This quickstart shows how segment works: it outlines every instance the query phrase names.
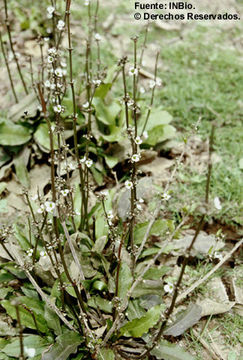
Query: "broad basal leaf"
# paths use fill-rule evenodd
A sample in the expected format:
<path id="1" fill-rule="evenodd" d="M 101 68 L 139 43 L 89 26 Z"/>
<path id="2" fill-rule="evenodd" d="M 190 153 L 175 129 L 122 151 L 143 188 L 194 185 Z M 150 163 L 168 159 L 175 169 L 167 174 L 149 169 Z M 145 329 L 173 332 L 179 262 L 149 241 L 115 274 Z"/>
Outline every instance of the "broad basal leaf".
<path id="1" fill-rule="evenodd" d="M 31 310 L 32 311 L 35 317 L 37 324 L 39 332 L 40 331 L 44 333 L 48 332 L 48 327 L 45 319 L 44 318 L 44 309 L 43 304 L 41 301 L 34 299 L 29 298 L 25 296 L 21 296 L 17 298 L 20 304 L 19 307 L 20 316 L 22 325 L 32 329 L 36 330 L 36 326 L 33 317 L 29 311 L 24 308 L 25 305 L 29 310 Z M 4 307 L 7 312 L 9 316 L 16 320 L 17 319 L 15 306 L 13 305 L 12 304 L 10 300 L 3 300 L 0 304 Z"/>
<path id="2" fill-rule="evenodd" d="M 156 324 L 160 318 L 162 310 L 164 309 L 164 305 L 157 305 L 150 309 L 146 314 L 140 318 L 135 319 L 129 322 L 122 327 L 121 326 L 120 331 L 121 335 L 129 337 L 130 336 L 137 337 L 141 337 L 144 333 L 148 332 L 149 329 L 156 325 Z"/>
<path id="3" fill-rule="evenodd" d="M 37 144 L 40 146 L 41 150 L 45 152 L 49 152 L 50 150 L 50 141 L 48 129 L 48 125 L 45 123 L 43 123 L 39 125 L 35 133 L 34 134 L 34 138 Z M 55 149 L 59 148 L 58 147 L 57 137 L 55 133 L 53 136 L 54 148 Z"/>
<path id="4" fill-rule="evenodd" d="M 151 354 L 157 358 L 159 360 L 161 359 L 166 360 L 195 360 L 193 356 L 192 356 L 184 350 L 179 346 L 165 341 L 161 341 L 160 344 L 155 347 L 151 352 Z"/>
<path id="5" fill-rule="evenodd" d="M 83 338 L 78 334 L 74 332 L 69 331 L 64 334 L 57 337 L 56 342 L 48 351 L 43 353 L 42 358 L 42 360 L 67 360 L 71 354 L 76 353 L 77 349 L 78 346 L 83 342 Z"/>
<path id="6" fill-rule="evenodd" d="M 24 346 L 24 350 L 26 357 L 30 352 L 29 348 L 33 350 L 31 351 L 34 356 L 31 357 L 33 357 L 38 355 L 42 353 L 49 343 L 47 337 L 43 338 L 39 336 L 33 335 L 29 335 L 31 336 L 24 336 L 23 342 Z M 11 356 L 19 358 L 20 354 L 20 343 L 19 338 L 16 338 L 7 345 L 0 351 L 2 352 L 9 356 Z"/>
<path id="7" fill-rule="evenodd" d="M 1 119 L 0 120 L 0 145 L 11 146 L 21 145 L 26 143 L 30 140 L 31 136 L 30 130 L 23 126 L 15 124 L 8 120 L 9 121 Z"/>
<path id="8" fill-rule="evenodd" d="M 133 279 L 131 271 L 127 263 L 126 262 L 122 262 L 121 265 L 119 275 L 118 293 L 118 297 L 122 299 L 125 297 L 132 284 Z"/>

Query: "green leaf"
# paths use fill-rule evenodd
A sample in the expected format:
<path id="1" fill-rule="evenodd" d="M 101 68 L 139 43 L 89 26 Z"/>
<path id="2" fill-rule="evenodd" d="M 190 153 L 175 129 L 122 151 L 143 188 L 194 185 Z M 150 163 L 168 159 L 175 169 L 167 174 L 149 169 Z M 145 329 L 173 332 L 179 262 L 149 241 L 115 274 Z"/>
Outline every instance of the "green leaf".
<path id="1" fill-rule="evenodd" d="M 25 348 L 31 349 L 29 348 L 35 349 L 35 356 L 41 354 L 49 343 L 48 339 L 46 337 L 44 338 L 41 337 L 36 335 L 31 335 L 29 336 L 24 336 L 23 342 Z M 12 341 L 1 350 L 3 352 L 7 355 L 9 356 L 13 356 L 19 358 L 20 354 L 20 345 L 19 338 L 17 338 Z M 24 355 L 27 355 L 26 351 Z"/>
<path id="2" fill-rule="evenodd" d="M 44 333 L 48 331 L 48 327 L 45 319 L 44 318 L 44 307 L 42 302 L 38 300 L 29 298 L 25 296 L 20 296 L 17 301 L 21 304 L 25 305 L 29 309 L 33 311 L 37 324 L 39 330 Z M 36 326 L 32 316 L 30 312 L 23 307 L 24 306 L 19 305 L 19 309 L 21 321 L 22 325 L 23 325 L 29 328 L 34 329 L 36 330 Z M 16 313 L 16 309 L 14 305 L 12 305 L 10 300 L 3 300 L 0 304 L 4 307 L 7 312 L 9 316 L 16 320 L 17 318 Z"/>
<path id="3" fill-rule="evenodd" d="M 114 352 L 110 349 L 108 349 L 102 348 L 104 349 L 100 349 L 98 357 L 98 360 L 115 360 L 115 356 Z"/>
<path id="4" fill-rule="evenodd" d="M 39 125 L 35 133 L 34 134 L 34 138 L 36 142 L 41 148 L 44 152 L 49 152 L 50 150 L 50 142 L 48 126 L 46 123 L 43 123 Z M 58 145 L 57 136 L 55 133 L 53 137 L 54 144 L 54 148 L 55 150 L 58 149 Z"/>
<path id="5" fill-rule="evenodd" d="M 174 229 L 173 221 L 171 220 L 159 219 L 154 222 L 154 223 L 150 231 L 150 235 L 160 236 L 164 234 L 167 231 L 173 231 Z M 146 233 L 149 222 L 148 221 L 143 223 L 138 224 L 135 226 L 134 237 L 134 241 L 136 245 L 140 245 L 141 244 Z"/>
<path id="6" fill-rule="evenodd" d="M 132 284 L 133 280 L 132 274 L 130 269 L 127 263 L 125 262 L 121 262 L 121 265 L 119 274 L 118 293 L 118 297 L 122 299 L 124 299 L 126 295 Z"/>
<path id="7" fill-rule="evenodd" d="M 69 356 L 77 351 L 77 347 L 83 342 L 83 338 L 78 334 L 74 332 L 68 331 L 64 333 L 66 334 L 61 335 L 56 338 L 56 342 L 47 352 L 43 353 L 42 358 L 42 360 L 67 360 Z"/>
<path id="8" fill-rule="evenodd" d="M 124 336 L 128 337 L 130 336 L 137 337 L 141 337 L 144 333 L 148 332 L 149 329 L 156 325 L 159 319 L 160 319 L 161 313 L 164 308 L 164 305 L 155 305 L 157 306 L 152 307 L 146 314 L 140 318 L 137 318 L 129 322 L 122 327 L 120 329 L 120 333 Z"/>
<path id="9" fill-rule="evenodd" d="M 56 314 L 49 306 L 45 305 L 44 317 L 46 321 L 49 328 L 53 329 L 56 335 L 61 335 L 62 333 L 61 325 L 60 324 L 60 320 L 58 316 Z M 55 298 L 53 298 L 53 303 L 55 302 Z"/>
<path id="10" fill-rule="evenodd" d="M 27 169 L 23 160 L 24 159 L 18 158 L 20 159 L 15 159 L 14 162 L 16 173 L 17 176 L 22 185 L 28 188 L 30 183 Z"/>
<path id="11" fill-rule="evenodd" d="M 160 342 L 151 352 L 151 354 L 155 356 L 157 359 L 170 360 L 194 360 L 194 357 L 192 356 L 188 353 L 183 350 L 180 346 L 164 341 Z"/>
<path id="12" fill-rule="evenodd" d="M 152 129 L 153 130 L 148 131 L 148 137 L 146 140 L 146 144 L 153 146 L 164 141 L 172 138 L 175 136 L 176 130 L 172 125 L 160 125 L 162 126 L 157 126 Z"/>
<path id="13" fill-rule="evenodd" d="M 104 99 L 109 91 L 112 85 L 111 83 L 105 83 L 101 84 L 95 91 L 95 93 L 94 97 L 102 99 Z"/>
<path id="14" fill-rule="evenodd" d="M 89 306 L 94 308 L 98 308 L 103 311 L 107 313 L 112 313 L 112 309 L 113 307 L 111 302 L 99 296 L 93 296 L 88 300 L 88 304 Z"/>
<path id="15" fill-rule="evenodd" d="M 100 121 L 106 125 L 115 125 L 115 121 L 116 117 L 120 111 L 121 109 L 120 105 L 114 101 L 110 104 L 112 105 L 107 105 L 99 98 L 95 98 L 93 102 L 96 111 L 96 115 L 99 121 Z"/>
<path id="16" fill-rule="evenodd" d="M 30 130 L 20 125 L 15 124 L 8 120 L 9 121 L 1 119 L 0 120 L 0 144 L 6 146 L 12 146 L 21 145 L 27 143 L 31 138 Z"/>
<path id="17" fill-rule="evenodd" d="M 136 299 L 137 300 L 134 300 L 130 301 L 126 312 L 127 316 L 130 321 L 135 319 L 140 318 L 146 314 L 146 312 L 140 305 L 140 301 Z"/>
<path id="18" fill-rule="evenodd" d="M 14 224 L 14 234 L 20 245 L 22 249 L 26 251 L 27 250 L 30 248 L 30 244 L 29 240 L 26 237 L 23 230 L 24 229 L 19 226 L 20 225 Z"/>

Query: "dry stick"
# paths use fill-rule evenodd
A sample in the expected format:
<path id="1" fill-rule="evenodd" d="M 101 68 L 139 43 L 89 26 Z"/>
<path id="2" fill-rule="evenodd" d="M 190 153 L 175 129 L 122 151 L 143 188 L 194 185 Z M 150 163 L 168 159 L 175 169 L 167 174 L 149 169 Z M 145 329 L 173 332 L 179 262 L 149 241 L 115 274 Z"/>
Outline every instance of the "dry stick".
<path id="1" fill-rule="evenodd" d="M 19 328 L 19 333 L 20 349 L 20 360 L 25 360 L 24 352 L 23 335 L 23 329 L 21 323 L 20 314 L 18 305 L 19 304 L 15 305 L 17 320 Z"/>
<path id="2" fill-rule="evenodd" d="M 176 300 L 178 295 L 179 288 L 182 282 L 182 281 L 191 251 L 200 231 L 203 226 L 205 217 L 205 213 L 203 213 L 198 224 L 196 231 L 190 245 L 186 250 L 186 253 L 184 258 L 179 276 L 177 281 L 175 287 L 170 306 L 165 313 L 165 318 L 161 325 L 159 330 L 157 334 L 152 341 L 152 345 L 138 358 L 143 360 L 151 351 L 155 347 L 157 342 L 161 337 L 165 329 L 169 319 L 173 311 L 176 304 Z M 214 131 L 215 126 L 213 124 L 212 127 L 210 138 L 209 153 L 208 170 L 206 187 L 205 200 L 206 206 L 208 205 L 209 189 L 210 180 L 211 174 L 211 154 L 213 149 Z"/>
<path id="3" fill-rule="evenodd" d="M 178 304 L 204 282 L 224 264 L 232 255 L 242 244 L 243 243 L 243 239 L 241 239 L 228 254 L 225 255 L 222 260 L 201 279 L 200 279 L 187 289 L 181 294 L 178 297 L 176 301 L 176 305 Z"/>
<path id="4" fill-rule="evenodd" d="M 22 259 L 13 247 L 12 251 L 14 256 L 18 263 L 24 271 L 26 275 L 34 287 L 41 297 L 44 302 L 49 306 L 49 308 L 53 310 L 57 315 L 64 323 L 69 329 L 74 331 L 77 332 L 78 332 L 72 325 L 64 316 L 61 311 L 57 308 L 55 304 L 53 304 L 48 296 L 44 293 L 35 280 L 30 273 L 30 272 L 24 265 L 24 263 Z"/>
<path id="5" fill-rule="evenodd" d="M 7 58 L 5 51 L 1 32 L 0 33 L 0 37 L 2 53 L 3 53 L 4 60 L 7 70 L 10 83 L 11 87 L 16 103 L 18 103 L 18 100 L 15 90 L 12 77 Z"/>
<path id="6" fill-rule="evenodd" d="M 211 356 L 213 360 L 221 360 L 215 353 L 204 339 L 201 338 L 199 333 L 194 329 L 192 329 L 193 334 L 197 337 L 197 341 L 199 341 L 202 345 L 208 352 Z"/>
<path id="7" fill-rule="evenodd" d="M 19 75 L 23 85 L 26 95 L 28 95 L 28 92 L 26 84 L 22 74 L 18 59 L 15 52 L 13 45 L 12 37 L 11 33 L 9 20 L 8 15 L 8 13 L 7 0 L 4 0 L 5 16 L 5 20 L 8 36 L 11 50 L 13 54 L 14 58 L 18 71 Z"/>

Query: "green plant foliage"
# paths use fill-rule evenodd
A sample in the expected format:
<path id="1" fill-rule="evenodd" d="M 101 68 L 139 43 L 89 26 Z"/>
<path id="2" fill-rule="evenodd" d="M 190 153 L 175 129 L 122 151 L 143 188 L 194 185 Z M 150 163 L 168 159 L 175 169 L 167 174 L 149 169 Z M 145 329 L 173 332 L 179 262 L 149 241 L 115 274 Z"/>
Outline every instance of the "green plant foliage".
<path id="1" fill-rule="evenodd" d="M 35 317 L 39 331 L 44 332 L 42 333 L 47 333 L 49 332 L 47 323 L 44 317 L 44 306 L 42 302 L 38 300 L 29 298 L 25 296 L 22 296 L 18 297 L 18 299 L 19 304 L 20 302 L 19 309 L 21 320 L 21 324 L 29 328 L 36 330 L 36 326 L 33 318 L 30 312 L 23 307 L 25 306 L 30 310 L 32 311 Z M 12 318 L 16 320 L 17 318 L 16 312 L 16 308 L 11 302 L 11 300 L 3 300 L 1 303 L 3 307 L 4 307 L 6 311 Z"/>
<path id="2" fill-rule="evenodd" d="M 165 307 L 164 305 L 157 305 L 148 310 L 149 311 L 145 315 L 139 318 L 136 318 L 126 324 L 120 328 L 120 334 L 127 337 L 131 336 L 136 337 L 140 337 L 144 334 L 148 332 L 149 329 L 156 325 L 156 324 L 160 318 L 161 314 Z"/>
<path id="3" fill-rule="evenodd" d="M 50 349 L 43 354 L 42 359 L 43 360 L 67 360 L 69 357 L 69 355 L 76 353 L 78 346 L 83 342 L 83 338 L 78 334 L 74 332 L 68 331 L 67 331 L 62 335 L 58 336 L 55 343 Z"/>
<path id="4" fill-rule="evenodd" d="M 46 336 L 45 338 L 35 335 L 28 335 L 30 336 L 25 336 L 23 340 L 24 348 L 30 349 L 34 349 L 35 351 L 35 356 L 40 355 L 46 348 L 50 343 L 50 338 L 49 340 Z M 20 343 L 18 338 L 13 338 L 10 343 L 7 344 L 1 351 L 7 355 L 16 358 L 20 358 Z M 25 352 L 25 355 L 27 355 L 27 352 Z"/>
<path id="5" fill-rule="evenodd" d="M 31 134 L 28 128 L 25 127 L 17 124 L 15 124 L 8 120 L 0 119 L 0 145 L 7 146 L 11 146 L 22 145 L 28 142 L 31 138 Z"/>
<path id="6" fill-rule="evenodd" d="M 101 349 L 99 353 L 98 358 L 100 360 L 115 360 L 115 356 L 114 352 L 110 349 L 104 349 L 106 348 L 102 349 Z"/>
<path id="7" fill-rule="evenodd" d="M 122 262 L 121 265 L 119 275 L 118 293 L 118 297 L 119 297 L 122 299 L 126 296 L 127 292 L 131 286 L 132 284 L 133 279 L 130 267 L 128 265 L 126 262 Z"/>
<path id="8" fill-rule="evenodd" d="M 165 341 L 161 341 L 151 352 L 151 354 L 155 356 L 157 359 L 170 360 L 195 360 L 195 358 L 188 353 L 183 350 L 183 348 L 175 344 L 171 344 L 171 343 Z"/>
<path id="9" fill-rule="evenodd" d="M 35 133 L 34 134 L 34 138 L 36 142 L 41 148 L 44 152 L 49 152 L 50 150 L 50 141 L 48 131 L 48 125 L 45 123 L 43 123 L 39 125 Z M 58 149 L 58 145 L 57 136 L 58 135 L 54 134 L 53 139 L 54 143 L 53 145 L 55 150 Z"/>

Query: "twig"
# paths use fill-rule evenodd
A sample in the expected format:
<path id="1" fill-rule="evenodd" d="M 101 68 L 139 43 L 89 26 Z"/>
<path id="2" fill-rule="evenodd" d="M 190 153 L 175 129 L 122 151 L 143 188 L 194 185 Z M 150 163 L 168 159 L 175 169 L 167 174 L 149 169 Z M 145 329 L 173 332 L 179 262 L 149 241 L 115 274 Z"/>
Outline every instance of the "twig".
<path id="1" fill-rule="evenodd" d="M 220 360 L 220 359 L 215 353 L 205 340 L 202 338 L 201 337 L 199 333 L 194 329 L 192 329 L 192 331 L 195 337 L 197 337 L 197 341 L 199 341 L 202 345 L 208 352 L 212 358 L 214 360 Z"/>
<path id="2" fill-rule="evenodd" d="M 178 297 L 176 301 L 176 305 L 178 304 L 192 292 L 203 283 L 214 273 L 222 266 L 243 243 L 243 239 L 241 239 L 228 254 L 226 254 L 222 260 L 201 279 L 200 279 L 187 289 L 180 295 Z"/>

